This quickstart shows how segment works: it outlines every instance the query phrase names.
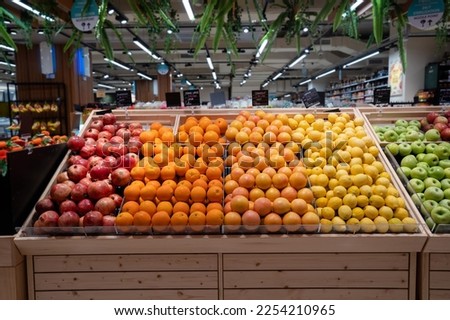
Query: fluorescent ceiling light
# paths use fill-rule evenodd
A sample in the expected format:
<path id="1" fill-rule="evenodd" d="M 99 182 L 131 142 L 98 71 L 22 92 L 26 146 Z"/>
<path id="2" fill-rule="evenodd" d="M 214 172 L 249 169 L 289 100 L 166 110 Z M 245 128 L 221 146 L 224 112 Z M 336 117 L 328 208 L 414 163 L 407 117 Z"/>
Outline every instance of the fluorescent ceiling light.
<path id="1" fill-rule="evenodd" d="M 289 63 L 289 68 L 291 68 L 306 57 L 307 55 L 308 54 L 304 54 L 302 55 L 290 64 Z"/>
<path id="2" fill-rule="evenodd" d="M 365 1 L 362 0 L 358 0 L 350 6 L 350 10 L 353 11 Z"/>
<path id="3" fill-rule="evenodd" d="M 313 80 L 309 79 L 304 81 L 300 83 L 299 84 L 299 85 L 303 85 L 308 83 L 312 81 Z"/>
<path id="4" fill-rule="evenodd" d="M 41 17 L 51 22 L 55 21 L 54 19 L 46 15 L 41 13 L 41 12 L 27 4 L 19 0 L 13 0 L 12 2 L 25 9 L 31 12 L 36 15 Z"/>
<path id="5" fill-rule="evenodd" d="M 262 86 L 262 87 L 266 87 L 269 83 L 270 82 L 265 82 Z"/>
<path id="6" fill-rule="evenodd" d="M 11 51 L 15 51 L 15 49 L 11 47 L 1 44 L 0 45 L 0 49 L 3 49 Z"/>
<path id="7" fill-rule="evenodd" d="M 16 65 L 14 64 L 2 61 L 0 61 L 0 65 L 4 65 L 14 67 L 16 67 Z"/>
<path id="8" fill-rule="evenodd" d="M 99 83 L 98 86 L 101 87 L 109 89 L 115 89 L 115 87 Z"/>
<path id="9" fill-rule="evenodd" d="M 155 54 L 146 46 L 143 43 L 136 39 L 134 39 L 133 42 L 144 51 L 152 57 L 157 60 L 161 59 L 160 58 L 160 57 Z"/>
<path id="10" fill-rule="evenodd" d="M 285 94 L 284 97 L 290 97 L 292 95 L 288 94 Z"/>
<path id="11" fill-rule="evenodd" d="M 315 79 L 318 79 L 326 76 L 330 74 L 335 72 L 336 70 L 337 69 L 333 69 L 329 71 L 324 73 L 317 76 L 316 77 Z"/>
<path id="12" fill-rule="evenodd" d="M 123 69 L 130 71 L 132 69 L 124 65 L 113 60 L 107 59 L 109 58 L 104 58 L 104 60 L 113 64 Z"/>
<path id="13" fill-rule="evenodd" d="M 344 69 L 352 65 L 357 63 L 374 56 L 379 54 L 381 52 L 377 51 L 375 52 L 358 59 L 351 62 L 343 66 Z"/>
<path id="14" fill-rule="evenodd" d="M 215 71 L 214 72 L 213 70 L 212 75 L 215 81 L 216 79 L 217 81 L 217 75 Z"/>
<path id="15" fill-rule="evenodd" d="M 275 80 L 279 78 L 283 73 L 284 72 L 282 72 L 278 73 L 275 77 L 274 75 L 273 80 Z"/>
<path id="16" fill-rule="evenodd" d="M 147 79 L 148 80 L 153 80 L 151 77 L 140 72 L 136 73 L 143 78 Z"/>
<path id="17" fill-rule="evenodd" d="M 193 84 L 188 80 L 186 80 L 186 84 L 190 86 Z"/>
<path id="18" fill-rule="evenodd" d="M 259 58 L 264 51 L 264 50 L 268 43 L 268 39 L 265 39 L 259 48 L 256 55 L 256 58 Z"/>
<path id="19" fill-rule="evenodd" d="M 185 8 L 185 10 L 190 20 L 193 21 L 195 20 L 195 17 L 191 6 L 189 0 L 184 0 L 182 1 Z"/>
<path id="20" fill-rule="evenodd" d="M 213 70 L 214 70 L 214 67 L 211 59 L 209 55 L 208 57 L 207 55 L 206 60 L 210 69 Z"/>

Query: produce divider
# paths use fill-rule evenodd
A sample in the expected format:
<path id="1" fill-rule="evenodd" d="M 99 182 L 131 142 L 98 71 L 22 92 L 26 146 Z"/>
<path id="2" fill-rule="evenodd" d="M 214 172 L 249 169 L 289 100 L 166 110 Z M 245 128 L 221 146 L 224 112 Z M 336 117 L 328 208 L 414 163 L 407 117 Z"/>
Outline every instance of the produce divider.
<path id="1" fill-rule="evenodd" d="M 309 234 L 275 234 L 137 235 L 27 236 L 25 229 L 31 226 L 33 217 L 31 213 L 14 241 L 21 253 L 27 257 L 28 271 L 28 290 L 30 299 L 88 299 L 92 298 L 115 299 L 126 297 L 131 299 L 255 299 L 271 297 L 277 299 L 378 299 L 416 299 L 417 279 L 417 258 L 428 236 L 421 223 L 416 233 L 354 234 L 349 233 Z M 165 113 L 130 111 L 113 111 L 123 121 L 139 120 L 146 123 L 153 119 L 160 121 Z M 289 114 L 301 114 L 314 113 L 316 118 L 327 117 L 327 113 L 318 109 L 267 109 L 266 112 L 281 112 Z M 383 154 L 379 155 L 395 186 L 401 194 L 405 196 L 405 191 Z M 53 176 L 52 181 L 43 192 L 42 197 L 47 195 L 59 172 L 65 169 L 68 154 Z M 406 206 L 412 217 L 419 221 L 419 216 L 406 196 Z M 185 112 L 178 109 L 173 116 L 175 126 L 180 125 L 179 115 Z M 352 116 L 362 116 L 356 109 L 344 109 Z M 83 130 L 96 118 L 95 114 L 89 118 Z M 238 110 L 225 110 L 230 116 L 238 114 Z M 367 133 L 371 132 L 366 122 L 364 128 Z M 204 114 L 215 115 L 199 112 L 195 116 Z"/>

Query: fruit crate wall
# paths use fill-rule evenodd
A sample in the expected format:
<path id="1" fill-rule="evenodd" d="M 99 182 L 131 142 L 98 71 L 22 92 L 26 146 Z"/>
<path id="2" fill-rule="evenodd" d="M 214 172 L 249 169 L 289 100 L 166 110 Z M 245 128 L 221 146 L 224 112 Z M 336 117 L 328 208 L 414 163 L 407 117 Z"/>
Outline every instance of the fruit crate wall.
<path id="1" fill-rule="evenodd" d="M 68 107 L 66 104 L 66 89 L 64 83 L 49 83 L 20 82 L 16 83 L 7 83 L 7 96 L 11 122 L 16 116 L 20 122 L 22 116 L 30 117 L 34 124 L 36 121 L 48 123 L 50 121 L 53 123 L 60 122 L 59 128 L 58 128 L 51 134 L 68 135 L 69 126 L 67 112 Z M 33 112 L 29 111 L 25 112 L 14 112 L 10 109 L 12 104 L 25 104 L 30 103 L 33 105 L 36 103 L 42 106 L 46 103 L 57 105 L 58 110 L 44 110 L 41 112 Z M 39 132 L 42 130 L 35 130 L 35 132 Z M 18 132 L 16 130 L 13 134 Z"/>

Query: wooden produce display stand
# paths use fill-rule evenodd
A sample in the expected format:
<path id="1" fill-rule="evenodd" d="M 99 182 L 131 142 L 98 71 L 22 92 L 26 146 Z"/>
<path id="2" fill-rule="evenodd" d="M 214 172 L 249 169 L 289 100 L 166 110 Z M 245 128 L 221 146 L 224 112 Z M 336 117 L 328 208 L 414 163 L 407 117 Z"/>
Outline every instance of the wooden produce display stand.
<path id="1" fill-rule="evenodd" d="M 27 287 L 26 266 L 25 259 L 19 252 L 14 243 L 14 236 L 0 236 L 0 283 L 2 283 L 2 288 L 0 291 L 0 300 L 4 300 L 27 299 Z"/>
<path id="2" fill-rule="evenodd" d="M 33 236 L 27 235 L 27 227 L 31 227 L 32 214 L 14 240 L 27 262 L 29 299 L 415 299 L 417 287 L 417 258 L 428 238 L 422 224 L 416 233 L 386 234 L 322 234 L 318 233 L 290 234 L 246 234 L 168 235 L 117 235 Z M 387 161 L 380 152 L 381 160 L 393 178 L 393 182 L 405 199 L 409 211 L 414 218 L 419 218 L 404 190 Z M 130 109 L 127 116 L 121 110 L 116 113 L 122 122 L 127 117 L 144 123 L 154 117 L 156 113 L 140 113 L 137 117 Z M 281 109 L 288 114 L 315 112 L 317 117 L 325 117 L 326 113 L 319 110 Z M 222 111 L 221 115 L 226 114 L 237 115 L 237 110 Z M 344 109 L 347 113 L 359 115 L 356 109 Z M 54 179 L 65 166 L 64 160 L 55 174 Z M 48 194 L 52 182 L 42 195 Z M 157 119 L 161 122 L 161 115 L 168 115 L 162 112 Z M 177 110 L 177 121 L 182 113 Z M 87 123 L 95 118 L 94 114 Z M 268 108 L 268 112 L 277 112 Z"/>

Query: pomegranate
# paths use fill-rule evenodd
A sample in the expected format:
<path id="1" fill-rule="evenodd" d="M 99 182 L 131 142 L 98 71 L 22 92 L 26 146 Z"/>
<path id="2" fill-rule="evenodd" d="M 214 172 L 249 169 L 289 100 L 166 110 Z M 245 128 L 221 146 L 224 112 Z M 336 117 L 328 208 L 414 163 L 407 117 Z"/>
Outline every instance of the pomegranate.
<path id="1" fill-rule="evenodd" d="M 131 131 L 135 130 L 136 129 L 142 129 L 142 124 L 138 122 L 132 122 L 128 125 L 128 129 Z"/>
<path id="2" fill-rule="evenodd" d="M 70 180 L 67 180 L 62 183 L 68 186 L 69 186 L 72 190 L 75 185 L 75 182 L 74 182 Z"/>
<path id="3" fill-rule="evenodd" d="M 134 137 L 138 137 L 144 130 L 141 128 L 137 128 L 139 129 L 135 129 L 131 131 L 131 136 Z"/>
<path id="4" fill-rule="evenodd" d="M 118 160 L 117 161 L 117 166 L 120 167 L 122 167 L 131 170 L 131 168 L 135 167 L 138 162 L 139 162 L 139 158 L 137 155 L 137 154 L 132 153 L 128 153 L 123 156 L 120 156 Z"/>
<path id="5" fill-rule="evenodd" d="M 83 199 L 77 204 L 78 209 L 77 213 L 78 212 L 80 216 L 83 216 L 88 212 L 94 209 L 94 205 L 92 201 L 89 199 Z"/>
<path id="6" fill-rule="evenodd" d="M 84 227 L 95 226 L 102 226 L 103 222 L 103 215 L 98 211 L 89 211 L 83 218 L 83 225 Z"/>
<path id="7" fill-rule="evenodd" d="M 57 175 L 57 179 L 56 179 L 58 183 L 61 183 L 65 181 L 69 180 L 68 174 L 67 171 L 63 171 L 65 172 L 62 172 Z"/>
<path id="8" fill-rule="evenodd" d="M 115 157 L 111 156 L 106 156 L 103 160 L 103 165 L 108 167 L 112 168 L 116 167 L 116 163 L 117 161 Z"/>
<path id="9" fill-rule="evenodd" d="M 83 146 L 85 145 L 85 141 L 82 137 L 76 136 L 71 136 L 67 142 L 67 145 L 70 150 L 74 152 L 76 152 L 80 151 Z"/>
<path id="10" fill-rule="evenodd" d="M 72 227 L 78 227 L 79 225 L 79 217 L 77 213 L 73 211 L 67 211 L 63 213 L 62 213 L 57 222 L 58 226 L 62 228 L 63 231 L 68 231 L 68 232 L 72 231 Z"/>
<path id="11" fill-rule="evenodd" d="M 76 163 L 74 162 L 77 161 L 79 159 L 84 159 L 79 155 L 71 155 L 67 162 L 69 166 Z"/>
<path id="12" fill-rule="evenodd" d="M 116 204 L 114 200 L 110 197 L 105 197 L 100 199 L 95 203 L 94 209 L 100 212 L 104 215 L 109 215 L 114 213 L 116 208 Z"/>
<path id="13" fill-rule="evenodd" d="M 121 128 L 116 131 L 116 136 L 122 137 L 124 141 L 127 142 L 131 136 L 131 131 L 129 129 L 125 128 Z"/>
<path id="14" fill-rule="evenodd" d="M 81 179 L 79 183 L 80 183 L 86 186 L 86 187 L 90 185 L 92 181 L 89 177 L 87 177 L 83 178 L 82 181 Z"/>
<path id="15" fill-rule="evenodd" d="M 111 174 L 111 180 L 113 185 L 116 186 L 123 187 L 129 184 L 131 180 L 131 176 L 129 170 L 125 168 L 116 168 Z"/>
<path id="16" fill-rule="evenodd" d="M 103 130 L 103 131 L 107 131 L 111 133 L 113 135 L 114 135 L 116 131 L 116 127 L 113 125 L 104 125 Z"/>
<path id="17" fill-rule="evenodd" d="M 83 184 L 84 183 L 78 182 L 74 187 L 71 192 L 71 199 L 76 202 L 78 202 L 88 197 L 87 190 L 87 185 Z"/>
<path id="18" fill-rule="evenodd" d="M 110 173 L 111 173 L 111 167 L 106 166 L 104 163 L 102 164 L 98 164 L 92 167 L 90 171 L 89 171 L 91 179 L 95 181 L 96 180 L 103 180 L 108 178 Z"/>
<path id="19" fill-rule="evenodd" d="M 56 209 L 55 208 L 53 201 L 49 198 L 43 198 L 36 203 L 35 208 L 36 212 L 39 214 L 40 214 L 46 211 L 52 210 Z"/>
<path id="20" fill-rule="evenodd" d="M 90 125 L 89 129 L 95 129 L 99 131 L 101 131 L 102 130 L 104 125 L 102 120 L 94 120 Z"/>
<path id="21" fill-rule="evenodd" d="M 118 194 L 114 193 L 109 196 L 109 197 L 114 200 L 115 204 L 117 208 L 121 206 L 123 201 L 123 197 Z"/>
<path id="22" fill-rule="evenodd" d="M 92 139 L 94 138 L 88 137 L 86 138 L 85 139 L 85 145 L 94 146 L 96 145 L 96 140 Z"/>
<path id="23" fill-rule="evenodd" d="M 116 135 L 112 137 L 109 142 L 112 144 L 122 144 L 124 143 L 124 139 L 121 137 Z"/>
<path id="24" fill-rule="evenodd" d="M 105 180 L 101 180 L 99 181 L 95 181 L 91 183 L 88 187 L 88 194 L 90 199 L 96 200 L 100 199 L 104 197 L 108 197 L 109 195 L 113 193 L 113 187 Z"/>
<path id="25" fill-rule="evenodd" d="M 114 134 L 108 131 L 104 130 L 99 132 L 98 139 L 108 139 L 109 141 L 110 137 L 111 139 L 113 135 Z M 98 140 L 97 141 L 98 143 Z"/>
<path id="26" fill-rule="evenodd" d="M 99 130 L 98 130 L 94 128 L 91 128 L 87 130 L 84 135 L 84 138 L 91 138 L 95 140 L 99 139 L 98 138 Z"/>
<path id="27" fill-rule="evenodd" d="M 128 149 L 126 145 L 124 144 L 115 144 L 111 143 L 109 146 L 108 150 L 112 156 L 119 157 L 124 155 L 128 153 Z"/>
<path id="28" fill-rule="evenodd" d="M 75 160 L 73 164 L 72 162 L 73 165 L 78 164 L 83 166 L 87 168 L 89 168 L 89 164 L 87 159 L 85 159 L 80 156 L 80 158 Z"/>
<path id="29" fill-rule="evenodd" d="M 58 183 L 54 185 L 53 185 L 50 192 L 52 200 L 57 201 L 55 202 L 60 203 L 67 199 L 70 196 L 72 189 L 69 185 L 62 183 Z"/>
<path id="30" fill-rule="evenodd" d="M 74 182 L 78 182 L 85 177 L 88 171 L 88 169 L 84 166 L 78 164 L 74 164 L 68 168 L 67 173 L 70 180 Z"/>
<path id="31" fill-rule="evenodd" d="M 111 113 L 106 113 L 108 114 L 103 115 L 102 120 L 104 125 L 112 125 L 116 123 L 116 117 L 115 115 Z"/>
<path id="32" fill-rule="evenodd" d="M 139 138 L 138 136 L 134 136 L 132 137 L 131 137 L 128 143 L 128 149 L 129 153 L 132 153 L 139 154 L 140 150 L 141 150 L 142 144 L 139 140 Z"/>
<path id="33" fill-rule="evenodd" d="M 96 150 L 96 147 L 93 145 L 85 145 L 80 151 L 80 156 L 84 158 L 85 159 L 87 159 L 95 154 Z"/>
<path id="34" fill-rule="evenodd" d="M 48 210 L 50 211 L 46 211 L 41 214 L 38 219 L 39 223 L 37 224 L 43 227 L 56 227 L 58 226 L 58 222 L 59 216 L 57 212 L 52 210 Z"/>
<path id="35" fill-rule="evenodd" d="M 66 200 L 62 202 L 61 202 L 59 206 L 59 213 L 63 213 L 68 211 L 72 211 L 77 212 L 78 208 L 76 203 L 74 201 L 70 200 Z"/>
<path id="36" fill-rule="evenodd" d="M 106 215 L 102 217 L 103 226 L 108 227 L 114 227 L 115 223 L 116 217 L 111 215 Z"/>

